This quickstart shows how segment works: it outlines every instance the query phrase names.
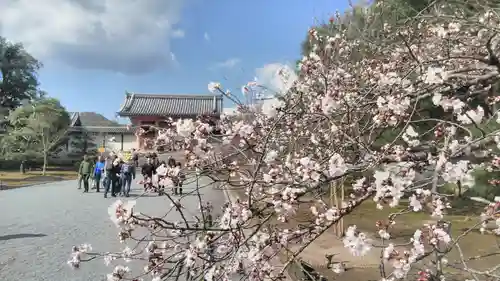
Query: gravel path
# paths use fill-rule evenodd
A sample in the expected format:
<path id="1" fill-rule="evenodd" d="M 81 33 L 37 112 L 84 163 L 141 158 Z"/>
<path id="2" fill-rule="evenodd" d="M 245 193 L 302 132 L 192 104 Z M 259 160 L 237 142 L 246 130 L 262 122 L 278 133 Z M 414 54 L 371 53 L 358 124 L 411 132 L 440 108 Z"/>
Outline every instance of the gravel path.
<path id="1" fill-rule="evenodd" d="M 69 258 L 71 247 L 83 243 L 91 243 L 94 251 L 105 252 L 119 251 L 123 246 L 117 240 L 117 228 L 109 219 L 107 209 L 116 199 L 112 197 L 105 199 L 101 193 L 92 192 L 85 194 L 76 189 L 76 181 L 65 181 L 5 191 L 0 191 L 0 281 L 96 281 L 105 280 L 106 274 L 112 271 L 112 267 L 106 267 L 101 259 L 85 263 L 76 271 L 71 269 L 66 263 Z M 165 196 L 150 196 L 137 199 L 136 210 L 144 213 L 156 215 L 164 214 L 170 207 L 170 200 Z M 211 201 L 216 210 L 225 202 L 223 193 L 210 187 L 204 187 L 201 192 L 204 200 Z M 196 213 L 198 208 L 197 196 L 184 196 L 181 201 L 191 213 Z M 132 194 L 140 194 L 142 188 L 134 182 Z M 172 213 L 166 216 L 167 220 L 177 221 L 179 217 Z M 185 193 L 194 190 L 195 184 L 185 185 Z"/>

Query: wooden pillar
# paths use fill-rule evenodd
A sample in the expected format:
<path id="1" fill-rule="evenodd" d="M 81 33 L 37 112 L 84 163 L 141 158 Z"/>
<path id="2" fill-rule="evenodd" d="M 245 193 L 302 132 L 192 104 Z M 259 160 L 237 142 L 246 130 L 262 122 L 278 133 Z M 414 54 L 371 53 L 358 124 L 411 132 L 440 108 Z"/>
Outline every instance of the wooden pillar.
<path id="1" fill-rule="evenodd" d="M 70 152 L 71 140 L 71 136 L 70 134 L 67 138 L 66 145 L 66 152 Z"/>
<path id="2" fill-rule="evenodd" d="M 339 237 L 343 237 L 344 235 L 345 230 L 344 225 L 344 219 L 343 216 L 340 220 L 339 224 L 339 228 L 338 233 Z M 343 207 L 343 205 L 345 198 L 345 188 L 344 183 L 345 179 L 342 179 L 341 183 L 341 199 L 340 206 Z"/>
<path id="3" fill-rule="evenodd" d="M 335 181 L 330 183 L 330 207 L 334 206 L 339 209 L 343 206 L 343 203 L 345 199 L 344 181 Z M 334 233 L 339 237 L 343 237 L 344 233 L 344 221 L 342 217 L 334 226 Z M 338 196 L 337 189 L 339 186 L 341 190 L 341 192 L 340 197 L 341 195 L 340 202 Z"/>
<path id="4" fill-rule="evenodd" d="M 121 133 L 121 151 L 123 151 L 124 147 L 124 135 L 125 134 Z"/>

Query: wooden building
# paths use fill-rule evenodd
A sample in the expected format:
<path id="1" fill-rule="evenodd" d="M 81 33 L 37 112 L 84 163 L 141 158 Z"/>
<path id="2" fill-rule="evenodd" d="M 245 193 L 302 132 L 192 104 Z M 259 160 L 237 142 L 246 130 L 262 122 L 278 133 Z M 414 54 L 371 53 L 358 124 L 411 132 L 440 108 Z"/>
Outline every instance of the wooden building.
<path id="1" fill-rule="evenodd" d="M 136 149 L 143 150 L 149 149 L 148 144 L 155 139 L 158 133 L 157 128 L 171 128 L 172 124 L 168 121 L 171 117 L 175 122 L 179 119 L 195 119 L 200 116 L 204 116 L 215 119 L 219 119 L 223 110 L 223 99 L 222 95 L 180 95 L 144 94 L 126 93 L 125 99 L 120 109 L 117 114 L 122 117 L 128 117 L 134 130 L 136 138 Z"/>
<path id="2" fill-rule="evenodd" d="M 129 127 L 108 119 L 99 113 L 91 112 L 70 112 L 71 119 L 68 130 L 68 136 L 64 144 L 58 150 L 55 156 L 57 158 L 79 158 L 84 154 L 97 154 L 99 150 L 104 150 L 104 152 L 109 152 L 128 151 L 135 147 L 135 143 L 136 139 L 133 130 Z"/>

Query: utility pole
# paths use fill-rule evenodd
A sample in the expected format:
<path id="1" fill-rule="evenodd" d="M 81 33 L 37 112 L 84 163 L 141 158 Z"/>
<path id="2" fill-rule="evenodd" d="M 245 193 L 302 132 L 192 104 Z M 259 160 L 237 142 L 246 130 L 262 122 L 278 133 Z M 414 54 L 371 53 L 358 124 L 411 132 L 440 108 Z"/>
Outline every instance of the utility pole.
<path id="1" fill-rule="evenodd" d="M 330 207 L 335 207 L 338 209 L 342 208 L 345 197 L 344 181 L 338 183 L 336 182 L 331 182 L 330 185 Z M 342 218 L 335 224 L 334 228 L 334 232 L 337 237 L 342 237 L 344 234 L 344 219 Z M 337 187 L 340 187 L 340 202 L 339 199 L 338 193 L 337 191 Z"/>

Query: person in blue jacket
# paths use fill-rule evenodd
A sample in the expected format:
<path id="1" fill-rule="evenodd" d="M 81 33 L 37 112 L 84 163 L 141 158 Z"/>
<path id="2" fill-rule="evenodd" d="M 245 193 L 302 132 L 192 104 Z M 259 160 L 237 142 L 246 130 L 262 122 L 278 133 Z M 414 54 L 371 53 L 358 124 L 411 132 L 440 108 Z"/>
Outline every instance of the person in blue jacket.
<path id="1" fill-rule="evenodd" d="M 102 176 L 103 176 L 105 165 L 104 161 L 102 157 L 98 157 L 97 162 L 96 162 L 93 174 L 93 176 L 96 188 L 96 192 L 99 192 L 100 190 L 100 184 Z"/>

